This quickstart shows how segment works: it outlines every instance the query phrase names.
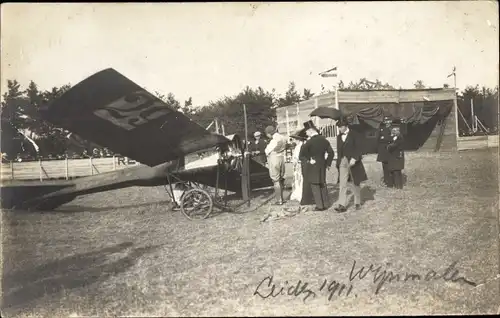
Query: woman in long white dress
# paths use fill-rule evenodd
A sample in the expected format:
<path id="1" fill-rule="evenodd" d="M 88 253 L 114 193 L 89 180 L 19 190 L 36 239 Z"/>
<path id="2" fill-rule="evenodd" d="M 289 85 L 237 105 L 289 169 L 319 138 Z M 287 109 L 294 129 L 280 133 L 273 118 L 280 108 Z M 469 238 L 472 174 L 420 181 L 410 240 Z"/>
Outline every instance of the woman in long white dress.
<path id="1" fill-rule="evenodd" d="M 302 169 L 301 164 L 299 158 L 300 150 L 306 139 L 305 135 L 303 134 L 302 129 L 289 137 L 293 138 L 295 140 L 296 144 L 292 154 L 293 174 L 293 178 L 292 193 L 290 197 L 290 200 L 301 202 L 302 198 L 303 188 L 303 182 Z"/>

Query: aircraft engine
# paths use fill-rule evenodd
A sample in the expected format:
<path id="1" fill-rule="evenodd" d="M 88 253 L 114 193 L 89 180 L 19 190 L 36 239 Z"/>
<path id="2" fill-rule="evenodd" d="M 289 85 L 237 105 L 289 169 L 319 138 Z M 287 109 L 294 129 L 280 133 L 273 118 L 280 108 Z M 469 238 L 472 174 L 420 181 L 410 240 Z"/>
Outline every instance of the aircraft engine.
<path id="1" fill-rule="evenodd" d="M 234 134 L 235 135 L 225 136 L 230 140 L 227 144 L 221 145 L 218 148 L 220 157 L 219 159 L 219 163 L 222 164 L 227 171 L 231 171 L 235 170 L 241 172 L 242 167 L 243 149 L 243 144 L 240 137 L 238 135 Z"/>

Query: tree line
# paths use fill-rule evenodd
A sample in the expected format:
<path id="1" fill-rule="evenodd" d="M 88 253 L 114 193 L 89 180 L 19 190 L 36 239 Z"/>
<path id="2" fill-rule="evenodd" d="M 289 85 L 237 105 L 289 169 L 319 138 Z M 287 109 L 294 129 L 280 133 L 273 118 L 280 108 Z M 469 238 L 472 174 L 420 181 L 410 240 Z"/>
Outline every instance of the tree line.
<path id="1" fill-rule="evenodd" d="M 15 80 L 9 80 L 1 104 L 1 147 L 2 157 L 7 160 L 22 158 L 28 159 L 94 156 L 103 151 L 100 146 L 80 138 L 63 129 L 54 126 L 40 118 L 38 111 L 42 106 L 51 102 L 71 88 L 69 84 L 43 91 L 39 89 L 35 82 L 31 81 L 26 89 L 22 89 L 20 84 Z M 292 80 L 283 94 L 277 93 L 275 89 L 266 90 L 261 87 L 253 88 L 247 87 L 234 96 L 224 96 L 203 106 L 195 106 L 191 97 L 181 103 L 172 92 L 165 95 L 155 91 L 156 96 L 174 109 L 184 113 L 203 127 L 208 127 L 215 117 L 224 125 L 226 134 L 244 134 L 243 104 L 246 104 L 249 132 L 263 131 L 266 126 L 276 124 L 276 108 L 307 100 L 315 96 L 311 89 L 304 89 L 300 93 Z M 468 130 L 467 125 L 471 126 L 471 114 L 470 101 L 474 100 L 474 112 L 487 129 L 493 132 L 498 128 L 498 86 L 493 89 L 476 85 L 468 87 L 458 94 L 458 106 L 465 120 L 459 114 L 459 129 L 464 135 Z M 346 84 L 339 82 L 339 89 L 359 90 L 396 89 L 389 84 L 363 78 L 357 81 Z M 414 88 L 426 88 L 421 80 L 414 83 Z M 333 87 L 328 88 L 322 87 L 320 94 L 333 91 Z M 111 154 L 106 148 L 104 153 Z"/>

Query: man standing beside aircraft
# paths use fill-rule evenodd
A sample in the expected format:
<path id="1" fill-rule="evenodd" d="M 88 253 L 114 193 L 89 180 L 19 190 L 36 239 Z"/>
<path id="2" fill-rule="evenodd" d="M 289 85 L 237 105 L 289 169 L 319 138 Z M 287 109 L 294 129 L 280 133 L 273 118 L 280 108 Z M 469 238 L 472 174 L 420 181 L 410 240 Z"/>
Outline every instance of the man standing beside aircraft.
<path id="1" fill-rule="evenodd" d="M 285 152 L 287 143 L 287 139 L 283 136 L 278 133 L 275 127 L 271 126 L 267 126 L 265 130 L 266 136 L 271 140 L 265 149 L 265 153 L 267 157 L 269 171 L 270 177 L 274 184 L 275 195 L 277 200 L 276 204 L 281 206 L 284 202 L 283 195 L 284 182 L 285 168 Z"/>
<path id="2" fill-rule="evenodd" d="M 267 160 L 266 156 L 265 149 L 267 145 L 265 141 L 261 138 L 261 133 L 258 131 L 254 133 L 254 135 L 255 141 L 250 143 L 250 151 L 255 155 L 253 158 L 260 163 L 264 165 L 266 164 Z"/>

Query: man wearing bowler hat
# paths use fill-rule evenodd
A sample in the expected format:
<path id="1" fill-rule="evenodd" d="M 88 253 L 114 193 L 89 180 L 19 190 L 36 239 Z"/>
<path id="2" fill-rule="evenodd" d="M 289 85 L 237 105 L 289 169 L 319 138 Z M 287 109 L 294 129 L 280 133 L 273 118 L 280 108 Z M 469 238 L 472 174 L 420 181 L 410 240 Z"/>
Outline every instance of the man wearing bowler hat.
<path id="1" fill-rule="evenodd" d="M 331 165 L 334 158 L 334 152 L 329 141 L 324 136 L 320 135 L 318 130 L 314 125 L 312 121 L 307 121 L 304 125 L 308 139 L 301 149 L 299 156 L 301 162 L 305 162 L 304 181 L 304 187 L 310 187 L 312 191 L 313 196 L 316 207 L 315 211 L 322 211 L 328 209 L 328 199 L 326 181 L 326 171 Z"/>
<path id="2" fill-rule="evenodd" d="M 361 182 L 366 181 L 367 177 L 365 169 L 362 162 L 362 140 L 360 135 L 355 131 L 349 129 L 347 121 L 344 117 L 341 117 L 337 123 L 340 133 L 337 137 L 337 149 L 338 155 L 336 165 L 339 172 L 339 193 L 338 206 L 334 208 L 337 212 L 345 212 L 347 209 L 347 188 L 350 183 L 354 196 L 355 207 L 358 211 L 361 206 L 361 191 L 360 186 Z"/>

